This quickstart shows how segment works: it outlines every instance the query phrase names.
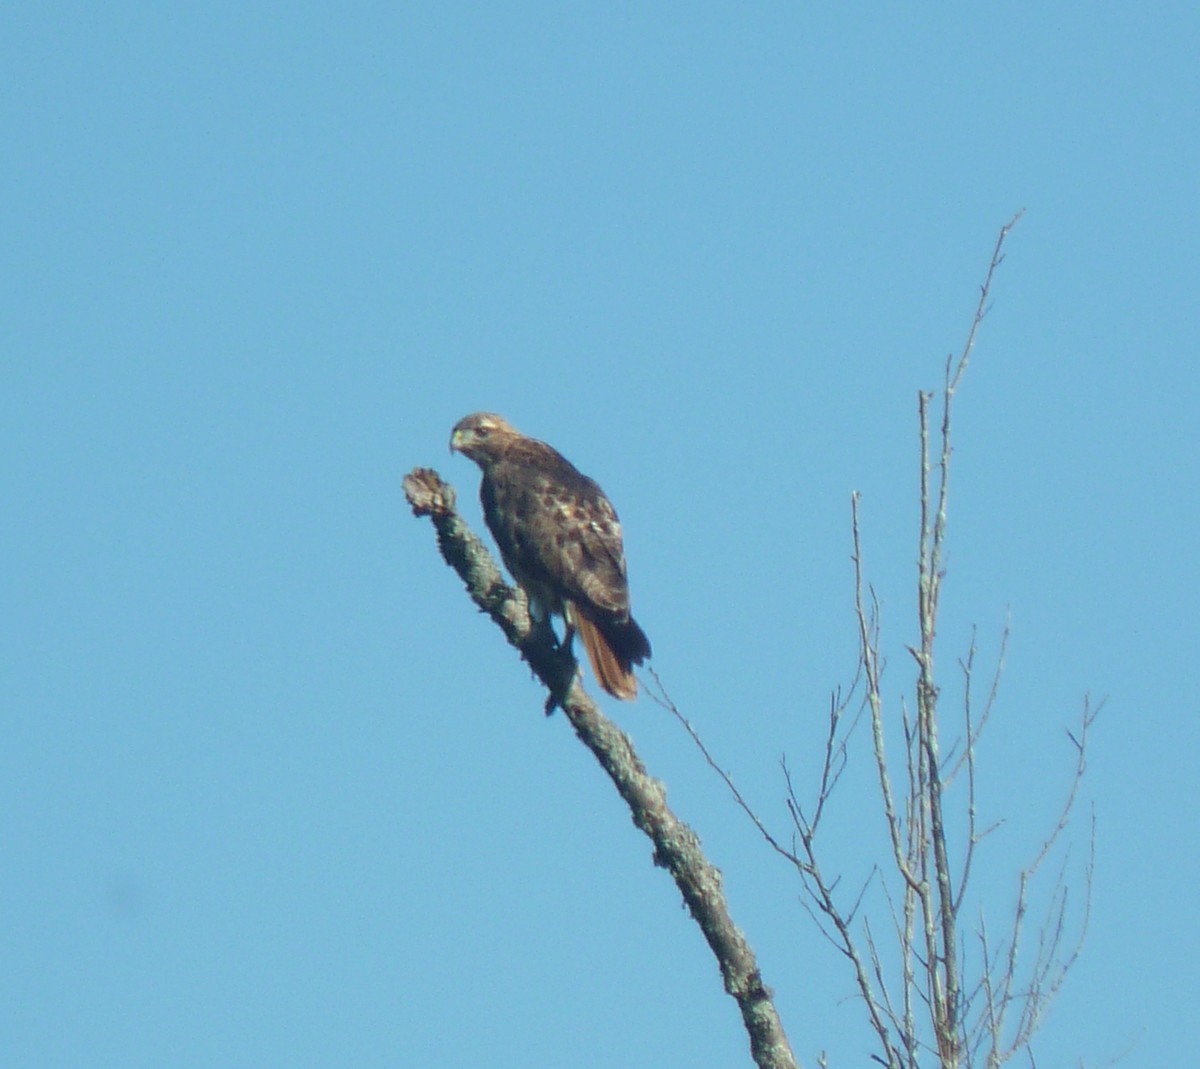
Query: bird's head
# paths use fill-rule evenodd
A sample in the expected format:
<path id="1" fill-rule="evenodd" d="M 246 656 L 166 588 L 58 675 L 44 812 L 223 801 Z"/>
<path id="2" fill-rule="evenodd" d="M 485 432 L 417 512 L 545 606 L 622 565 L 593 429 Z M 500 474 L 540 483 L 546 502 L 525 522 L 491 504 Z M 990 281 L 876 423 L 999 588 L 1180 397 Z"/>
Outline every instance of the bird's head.
<path id="1" fill-rule="evenodd" d="M 498 456 L 505 443 L 518 433 L 507 421 L 497 414 L 485 412 L 477 412 L 464 417 L 454 426 L 450 441 L 450 449 L 461 453 L 478 463 L 483 464 Z"/>

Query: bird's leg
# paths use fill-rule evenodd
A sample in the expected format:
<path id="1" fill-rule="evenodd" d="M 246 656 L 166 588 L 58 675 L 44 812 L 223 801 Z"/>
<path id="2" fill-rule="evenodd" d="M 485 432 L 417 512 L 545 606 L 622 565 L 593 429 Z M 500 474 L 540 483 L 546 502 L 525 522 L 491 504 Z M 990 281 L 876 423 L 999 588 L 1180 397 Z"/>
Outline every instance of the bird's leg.
<path id="1" fill-rule="evenodd" d="M 552 618 L 551 614 L 546 614 L 545 619 L 552 635 L 557 642 L 559 654 L 564 658 L 565 666 L 573 666 L 573 670 L 576 677 L 581 677 L 582 670 L 572 651 L 572 644 L 575 631 L 569 607 L 563 610 L 564 630 L 563 636 L 560 640 L 552 625 Z M 559 705 L 558 698 L 552 693 L 547 697 L 544 710 L 547 716 L 551 715 Z"/>
<path id="2" fill-rule="evenodd" d="M 531 619 L 538 626 L 544 625 L 548 630 L 560 653 L 569 660 L 576 661 L 571 647 L 576 630 L 573 620 L 573 613 L 569 604 L 556 607 L 549 605 L 541 598 L 526 591 L 528 608 Z M 561 640 L 554 627 L 554 619 L 555 615 L 561 615 L 564 623 L 564 632 Z"/>
<path id="3" fill-rule="evenodd" d="M 545 627 L 556 646 L 561 647 L 561 643 L 553 624 L 553 616 L 541 599 L 525 591 L 530 619 L 537 628 Z"/>
<path id="4" fill-rule="evenodd" d="M 548 614 L 545 607 L 539 598 L 529 593 L 523 586 L 521 591 L 525 594 L 528 612 L 532 620 L 537 623 L 547 620 Z"/>
<path id="5" fill-rule="evenodd" d="M 575 609 L 571 603 L 567 602 L 563 607 L 564 633 L 560 646 L 567 658 L 574 662 L 576 676 L 582 679 L 582 668 L 578 661 L 573 654 L 572 645 L 576 631 L 575 622 Z"/>
<path id="6" fill-rule="evenodd" d="M 561 647 L 569 656 L 574 657 L 572 646 L 573 640 L 576 633 L 576 616 L 578 611 L 572 602 L 567 601 L 564 605 L 562 613 L 564 622 L 564 633 L 561 643 Z"/>

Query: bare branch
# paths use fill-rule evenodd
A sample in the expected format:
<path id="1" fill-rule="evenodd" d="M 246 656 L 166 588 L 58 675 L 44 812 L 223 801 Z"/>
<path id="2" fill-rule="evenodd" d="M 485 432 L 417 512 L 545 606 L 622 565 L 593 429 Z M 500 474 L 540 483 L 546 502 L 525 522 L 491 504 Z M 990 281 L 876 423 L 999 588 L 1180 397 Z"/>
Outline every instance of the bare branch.
<path id="1" fill-rule="evenodd" d="M 796 1063 L 768 989 L 762 980 L 753 951 L 729 915 L 720 872 L 705 858 L 695 833 L 675 816 L 667 804 L 662 783 L 650 777 L 627 736 L 602 714 L 581 684 L 573 658 L 558 647 L 548 623 L 531 622 L 524 597 L 503 582 L 495 562 L 455 510 L 453 490 L 432 469 L 416 469 L 404 479 L 404 490 L 415 515 L 431 517 L 442 555 L 463 580 L 473 601 L 494 619 L 550 692 L 549 709 L 560 705 L 579 739 L 590 749 L 630 809 L 634 822 L 653 842 L 655 863 L 668 870 L 718 961 L 726 991 L 737 1001 L 749 1039 L 752 1057 L 760 1069 L 796 1069 Z"/>
<path id="2" fill-rule="evenodd" d="M 652 668 L 647 668 L 648 673 L 656 684 L 658 693 L 647 691 L 654 702 L 669 712 L 679 721 L 710 767 L 722 779 L 738 806 L 753 823 L 767 843 L 778 853 L 796 865 L 803 864 L 798 857 L 779 843 L 739 791 L 728 772 L 718 764 L 694 728 L 667 693 L 657 672 Z"/>
<path id="3" fill-rule="evenodd" d="M 878 643 L 878 602 L 872 591 L 870 611 L 864 604 L 858 509 L 858 492 L 851 494 L 853 554 L 856 617 L 858 622 L 861 660 L 866 688 L 866 697 L 871 713 L 872 736 L 882 798 L 896 866 L 907 881 L 916 888 L 916 878 L 909 868 L 902 846 L 901 826 L 896 814 L 884 745 L 882 696 L 880 690 Z"/>
<path id="4" fill-rule="evenodd" d="M 952 377 L 947 374 L 947 384 L 951 392 L 956 388 L 966 368 L 977 337 L 978 330 L 989 308 L 990 291 L 995 272 L 1003 261 L 1003 247 L 1010 233 L 1024 214 L 1024 208 L 1017 211 L 999 231 L 985 278 L 980 287 L 980 296 L 967 338 Z M 949 357 L 946 369 L 949 373 Z"/>
<path id="5" fill-rule="evenodd" d="M 944 749 L 940 741 L 942 687 L 935 661 L 937 626 L 946 555 L 954 399 L 971 358 L 1009 232 L 1021 216 L 1018 212 L 999 232 L 962 350 L 946 358 L 939 391 L 941 412 L 934 424 L 932 391 L 918 393 L 919 479 L 917 569 L 917 640 L 907 647 L 917 669 L 912 703 L 901 699 L 899 720 L 904 742 L 903 763 L 896 763 L 896 779 L 886 751 L 881 669 L 879 606 L 874 590 L 864 582 L 857 493 L 851 497 L 854 595 L 864 707 L 870 717 L 877 784 L 892 853 L 894 887 L 882 870 L 872 873 L 886 903 L 899 957 L 900 987 L 887 981 L 886 958 L 861 895 L 849 912 L 831 900 L 837 882 L 822 875 L 814 847 L 816 823 L 830 797 L 831 767 L 841 776 L 849 756 L 844 749 L 833 763 L 836 722 L 827 735 L 826 758 L 812 821 L 805 824 L 789 777 L 788 805 L 796 825 L 802 879 L 832 938 L 850 961 L 880 1047 L 876 1062 L 913 1069 L 931 1051 L 941 1069 L 984 1064 L 993 1069 L 1018 1052 L 1030 1053 L 1029 1041 L 1078 954 L 1080 941 L 1068 948 L 1069 902 L 1065 859 L 1050 888 L 1041 925 L 1026 948 L 1024 927 L 1030 911 L 1034 880 L 1069 823 L 1084 766 L 1088 730 L 1096 712 L 1086 703 L 1080 730 L 1070 736 L 1078 756 L 1066 801 L 1031 863 L 1018 874 L 1017 899 L 1005 938 L 998 947 L 981 921 L 976 942 L 963 941 L 962 915 L 979 845 L 1000 822 L 980 827 L 976 748 L 995 707 L 1008 646 L 1009 626 L 1006 621 L 985 696 L 977 701 L 978 650 L 974 630 L 966 656 L 958 662 L 963 690 L 963 734 Z M 1081 929 L 1086 931 L 1092 870 L 1089 862 Z M 861 937 L 845 928 L 862 909 Z M 956 794 L 948 791 L 965 769 Z M 952 839 L 962 821 L 966 836 Z"/>

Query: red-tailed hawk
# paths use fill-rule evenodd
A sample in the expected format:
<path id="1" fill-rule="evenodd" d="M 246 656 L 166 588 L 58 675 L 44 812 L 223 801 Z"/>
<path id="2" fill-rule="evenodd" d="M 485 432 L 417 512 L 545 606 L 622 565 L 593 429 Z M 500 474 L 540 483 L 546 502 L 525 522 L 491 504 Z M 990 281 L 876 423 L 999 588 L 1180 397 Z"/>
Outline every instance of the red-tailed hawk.
<path id="1" fill-rule="evenodd" d="M 568 625 L 563 644 L 569 647 L 573 633 L 579 633 L 597 679 L 608 693 L 623 700 L 635 698 L 637 687 L 632 667 L 652 655 L 648 639 L 630 614 L 629 595 L 620 524 L 615 510 L 598 485 L 580 472 L 548 444 L 520 433 L 500 416 L 490 413 L 475 413 L 462 418 L 453 429 L 450 446 L 476 462 L 482 470 L 481 499 L 485 520 L 497 543 L 505 565 L 528 595 L 534 611 L 562 615 Z"/>

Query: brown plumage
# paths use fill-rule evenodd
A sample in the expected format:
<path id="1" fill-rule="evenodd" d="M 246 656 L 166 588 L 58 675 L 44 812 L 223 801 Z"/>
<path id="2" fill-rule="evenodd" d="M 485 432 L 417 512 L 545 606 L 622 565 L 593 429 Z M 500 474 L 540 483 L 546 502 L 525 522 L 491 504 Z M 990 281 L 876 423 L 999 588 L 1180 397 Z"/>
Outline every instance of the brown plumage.
<path id="1" fill-rule="evenodd" d="M 522 434 L 499 416 L 491 413 L 475 413 L 462 418 L 453 429 L 450 446 L 476 462 L 482 470 L 481 499 L 485 520 L 496 540 L 505 565 L 526 592 L 535 611 L 564 616 L 567 626 L 566 642 L 578 631 L 597 679 L 608 693 L 623 700 L 635 698 L 637 686 L 632 667 L 652 655 L 648 639 L 630 614 L 628 586 L 620 525 L 616 512 L 600 487 L 545 443 Z"/>

